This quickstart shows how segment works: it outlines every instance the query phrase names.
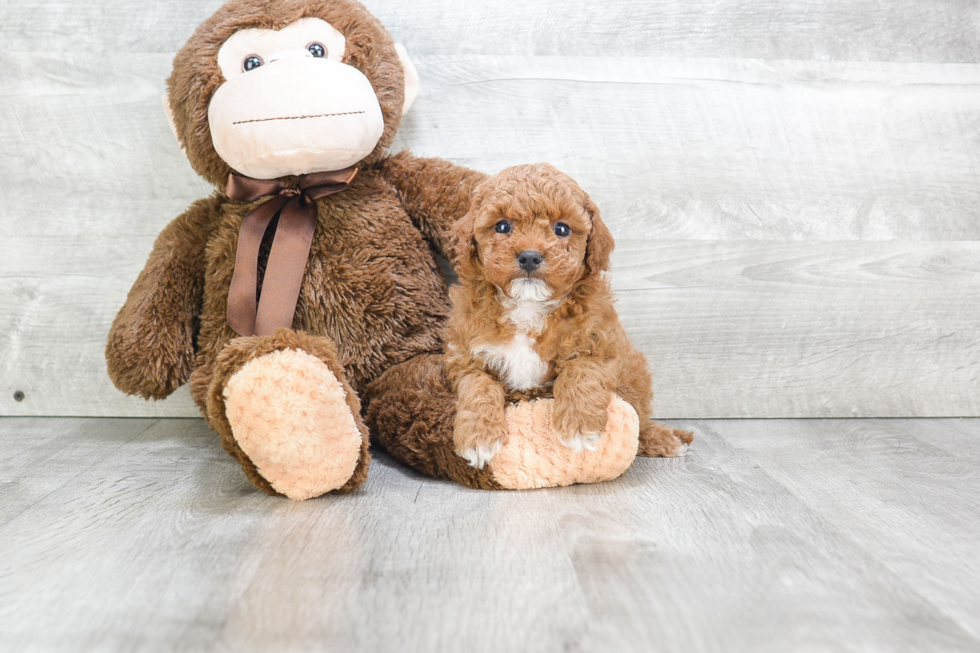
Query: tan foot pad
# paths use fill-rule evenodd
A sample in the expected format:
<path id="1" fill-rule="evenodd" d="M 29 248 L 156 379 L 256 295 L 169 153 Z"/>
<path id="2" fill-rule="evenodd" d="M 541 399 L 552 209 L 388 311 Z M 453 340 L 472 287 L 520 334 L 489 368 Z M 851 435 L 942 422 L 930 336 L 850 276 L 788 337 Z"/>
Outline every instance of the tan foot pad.
<path id="1" fill-rule="evenodd" d="M 537 399 L 508 406 L 506 410 L 509 434 L 500 451 L 492 459 L 490 466 L 494 479 L 506 489 L 528 489 L 600 482 L 617 478 L 629 468 L 637 454 L 639 426 L 638 416 L 632 406 L 617 396 L 610 402 L 607 426 L 594 451 L 584 450 L 576 451 L 562 443 L 552 427 L 552 399 Z"/>
<path id="2" fill-rule="evenodd" d="M 360 454 L 361 435 L 345 399 L 346 392 L 336 377 L 321 360 L 305 352 L 287 349 L 266 354 L 247 363 L 229 379 L 224 391 L 226 413 L 236 440 L 264 478 L 279 492 L 292 499 L 300 500 L 318 496 L 343 486 L 353 474 Z"/>

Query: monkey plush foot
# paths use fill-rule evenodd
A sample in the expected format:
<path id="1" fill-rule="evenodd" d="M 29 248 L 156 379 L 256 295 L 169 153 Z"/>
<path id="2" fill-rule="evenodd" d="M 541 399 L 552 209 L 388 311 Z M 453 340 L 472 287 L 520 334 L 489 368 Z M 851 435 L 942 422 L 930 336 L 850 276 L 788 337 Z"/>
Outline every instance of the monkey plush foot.
<path id="1" fill-rule="evenodd" d="M 225 410 L 234 439 L 262 477 L 278 492 L 292 499 L 309 499 L 343 487 L 354 474 L 362 449 L 362 435 L 348 403 L 344 387 L 324 362 L 309 353 L 294 349 L 283 349 L 264 354 L 249 361 L 230 377 L 224 389 Z"/>
<path id="2" fill-rule="evenodd" d="M 638 446 L 639 422 L 635 410 L 621 398 L 615 396 L 610 403 L 606 430 L 590 441 L 591 447 L 572 448 L 560 438 L 552 426 L 552 399 L 536 399 L 509 405 L 506 410 L 509 434 L 500 450 L 489 463 L 489 471 L 495 481 L 504 489 L 527 489 L 570 485 L 577 483 L 594 483 L 617 478 L 627 470 L 637 454 Z"/>

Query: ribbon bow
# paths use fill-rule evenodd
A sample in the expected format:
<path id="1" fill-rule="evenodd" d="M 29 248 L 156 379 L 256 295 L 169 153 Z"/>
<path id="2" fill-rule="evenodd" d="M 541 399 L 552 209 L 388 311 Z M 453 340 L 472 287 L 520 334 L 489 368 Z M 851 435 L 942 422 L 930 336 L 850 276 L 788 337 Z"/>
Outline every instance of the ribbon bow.
<path id="1" fill-rule="evenodd" d="M 226 192 L 229 198 L 241 202 L 251 202 L 267 196 L 272 196 L 244 217 L 239 233 L 235 265 L 228 296 L 227 323 L 238 335 L 272 335 L 278 328 L 291 326 L 308 258 L 317 217 L 315 200 L 345 190 L 357 174 L 357 168 L 351 167 L 343 170 L 302 175 L 294 186 L 280 179 L 262 180 L 245 177 L 233 172 L 229 176 Z M 257 302 L 257 286 L 259 255 L 262 240 L 268 226 L 278 212 L 280 216 L 275 232 L 263 280 L 261 298 Z"/>

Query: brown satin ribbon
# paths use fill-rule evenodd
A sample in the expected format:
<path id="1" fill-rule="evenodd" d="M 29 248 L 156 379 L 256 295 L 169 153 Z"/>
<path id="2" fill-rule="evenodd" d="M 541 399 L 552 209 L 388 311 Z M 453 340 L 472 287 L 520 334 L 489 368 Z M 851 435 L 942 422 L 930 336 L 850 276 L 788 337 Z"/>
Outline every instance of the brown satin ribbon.
<path id="1" fill-rule="evenodd" d="M 228 295 L 227 324 L 241 336 L 272 335 L 278 328 L 291 326 L 308 258 L 317 217 L 315 200 L 345 190 L 357 174 L 357 168 L 351 167 L 343 170 L 302 175 L 294 186 L 280 179 L 260 180 L 230 173 L 226 189 L 227 197 L 240 202 L 252 202 L 263 197 L 272 196 L 243 218 L 237 245 L 235 266 Z M 260 301 L 256 298 L 259 254 L 264 232 L 278 211 L 280 215 L 266 267 Z"/>

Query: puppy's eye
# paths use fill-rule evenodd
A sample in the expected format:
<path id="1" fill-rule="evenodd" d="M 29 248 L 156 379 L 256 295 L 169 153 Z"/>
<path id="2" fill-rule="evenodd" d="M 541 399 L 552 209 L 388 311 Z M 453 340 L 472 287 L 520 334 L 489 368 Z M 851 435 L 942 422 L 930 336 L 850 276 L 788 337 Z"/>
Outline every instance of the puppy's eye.
<path id="1" fill-rule="evenodd" d="M 307 46 L 307 50 L 316 58 L 322 58 L 326 56 L 326 49 L 321 43 L 317 42 L 313 42 Z"/>
<path id="2" fill-rule="evenodd" d="M 555 224 L 553 229 L 555 234 L 559 237 L 563 238 L 569 236 L 571 233 L 571 228 L 567 224 L 559 222 Z"/>
<path id="3" fill-rule="evenodd" d="M 495 224 L 494 228 L 496 233 L 502 234 L 506 234 L 510 233 L 512 229 L 511 224 L 508 220 L 500 220 Z"/>
<path id="4" fill-rule="evenodd" d="M 247 72 L 259 67 L 263 65 L 263 61 L 261 57 L 257 55 L 250 55 L 245 58 L 242 65 L 243 71 Z"/>

